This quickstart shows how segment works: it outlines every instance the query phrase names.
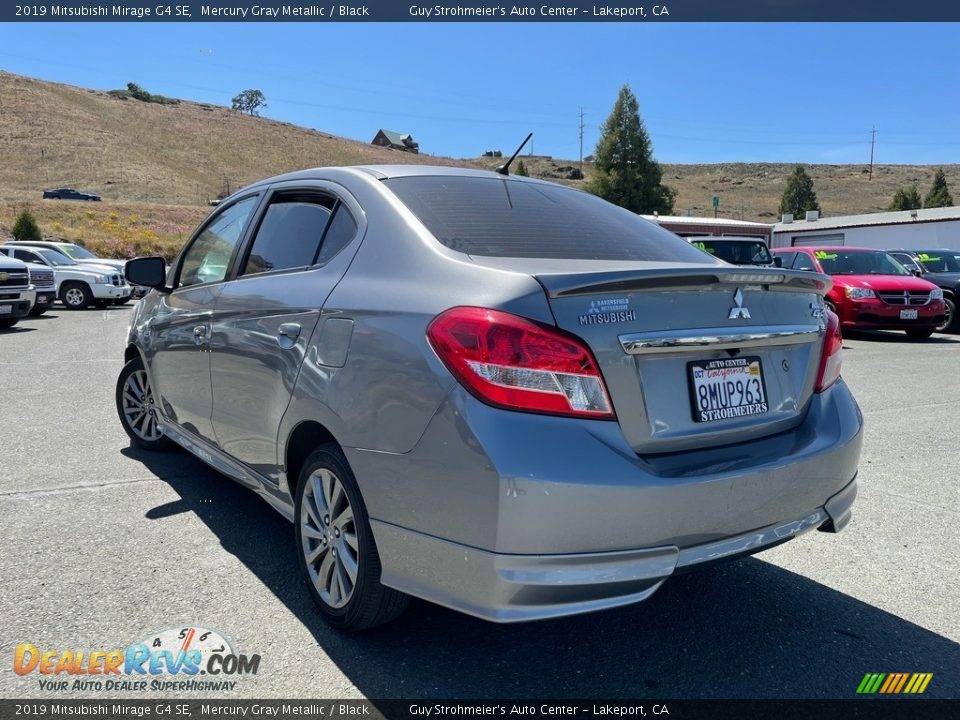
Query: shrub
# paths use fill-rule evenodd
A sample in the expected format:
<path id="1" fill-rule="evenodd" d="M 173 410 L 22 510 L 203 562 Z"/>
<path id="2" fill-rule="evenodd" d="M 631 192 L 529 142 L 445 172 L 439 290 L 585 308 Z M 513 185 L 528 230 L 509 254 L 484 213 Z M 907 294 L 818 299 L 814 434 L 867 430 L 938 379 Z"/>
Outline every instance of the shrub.
<path id="1" fill-rule="evenodd" d="M 43 239 L 42 234 L 35 218 L 29 210 L 22 210 L 16 218 L 11 232 L 15 240 L 37 242 Z"/>

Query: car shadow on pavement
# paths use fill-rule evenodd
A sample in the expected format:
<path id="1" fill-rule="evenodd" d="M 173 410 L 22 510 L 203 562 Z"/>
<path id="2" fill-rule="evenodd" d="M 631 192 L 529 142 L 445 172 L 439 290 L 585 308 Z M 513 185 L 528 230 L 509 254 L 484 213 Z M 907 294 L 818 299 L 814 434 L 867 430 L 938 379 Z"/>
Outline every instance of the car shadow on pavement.
<path id="1" fill-rule="evenodd" d="M 159 454 L 130 449 L 123 454 L 138 460 L 178 493 L 181 499 L 150 510 L 147 519 L 191 511 L 218 536 L 224 549 L 238 558 L 304 624 L 327 655 L 365 696 L 372 698 L 619 698 L 816 697 L 851 698 L 866 672 L 932 672 L 935 676 L 924 697 L 956 697 L 960 692 L 960 644 L 850 596 L 754 557 L 671 578 L 649 601 L 624 608 L 578 617 L 515 625 L 493 625 L 416 599 L 402 618 L 388 626 L 358 635 L 343 635 L 329 628 L 318 614 L 298 572 L 291 525 L 252 493 L 182 452 Z M 853 572 L 869 574 L 869 567 L 858 566 Z"/>

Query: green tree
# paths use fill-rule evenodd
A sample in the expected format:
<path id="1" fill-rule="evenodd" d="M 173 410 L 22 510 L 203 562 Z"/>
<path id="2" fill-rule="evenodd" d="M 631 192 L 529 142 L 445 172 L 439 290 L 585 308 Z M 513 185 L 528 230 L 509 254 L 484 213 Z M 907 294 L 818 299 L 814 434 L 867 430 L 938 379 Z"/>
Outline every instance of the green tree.
<path id="1" fill-rule="evenodd" d="M 901 210 L 910 210 L 922 208 L 922 201 L 916 184 L 899 188 L 894 195 L 891 203 L 889 209 L 894 211 Z"/>
<path id="2" fill-rule="evenodd" d="M 247 113 L 251 115 L 259 115 L 259 110 L 267 107 L 264 94 L 260 90 L 254 89 L 246 89 L 232 99 L 232 109 Z"/>
<path id="3" fill-rule="evenodd" d="M 812 180 L 803 167 L 798 165 L 787 178 L 786 185 L 781 198 L 779 209 L 779 214 L 791 213 L 798 218 L 803 216 L 806 211 L 814 210 L 819 211 L 820 209 Z"/>
<path id="4" fill-rule="evenodd" d="M 927 208 L 944 207 L 952 206 L 954 203 L 952 196 L 949 191 L 943 169 L 939 168 L 936 173 L 934 179 L 931 189 L 925 197 L 923 207 Z"/>
<path id="5" fill-rule="evenodd" d="M 42 234 L 35 218 L 29 210 L 23 210 L 18 214 L 13 225 L 11 232 L 15 240 L 37 242 L 42 241 Z"/>
<path id="6" fill-rule="evenodd" d="M 620 91 L 612 112 L 601 127 L 601 136 L 595 151 L 594 173 L 588 188 L 593 193 L 615 204 L 637 213 L 672 213 L 676 191 L 662 184 L 662 170 L 659 164 L 653 159 L 651 141 L 639 114 L 638 101 L 627 84 Z"/>
<path id="7" fill-rule="evenodd" d="M 522 159 L 519 160 L 516 168 L 514 174 L 518 176 L 528 177 L 529 174 Z"/>

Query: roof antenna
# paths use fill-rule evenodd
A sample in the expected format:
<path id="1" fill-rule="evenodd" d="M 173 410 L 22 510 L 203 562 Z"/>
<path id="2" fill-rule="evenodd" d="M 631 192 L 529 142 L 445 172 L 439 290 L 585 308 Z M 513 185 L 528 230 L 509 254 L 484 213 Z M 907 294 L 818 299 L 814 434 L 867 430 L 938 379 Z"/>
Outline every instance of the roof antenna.
<path id="1" fill-rule="evenodd" d="M 530 132 L 524 141 L 520 145 L 514 153 L 505 164 L 497 168 L 495 172 L 505 176 L 509 176 L 509 167 L 513 161 L 527 143 L 532 137 L 534 133 Z"/>

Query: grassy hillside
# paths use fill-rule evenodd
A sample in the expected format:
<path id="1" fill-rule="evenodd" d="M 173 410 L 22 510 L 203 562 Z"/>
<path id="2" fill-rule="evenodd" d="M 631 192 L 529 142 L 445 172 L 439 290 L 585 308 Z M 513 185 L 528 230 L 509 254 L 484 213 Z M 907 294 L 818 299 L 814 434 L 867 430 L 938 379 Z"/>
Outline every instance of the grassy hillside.
<path id="1" fill-rule="evenodd" d="M 36 80 L 0 71 L 0 234 L 8 231 L 17 212 L 25 206 L 35 212 L 45 236 L 84 242 L 117 257 L 147 250 L 172 254 L 208 210 L 208 200 L 268 175 L 314 166 L 380 163 L 421 163 L 492 167 L 503 159 L 476 158 L 459 160 L 390 150 L 269 119 L 246 116 L 223 107 L 200 103 L 152 104 L 99 91 Z M 713 215 L 712 196 L 721 196 L 720 216 L 775 222 L 780 193 L 793 164 L 735 164 L 664 165 L 664 182 L 678 190 L 675 214 Z M 925 195 L 936 169 L 928 166 L 876 166 L 870 182 L 864 165 L 808 165 L 825 216 L 882 211 L 898 187 L 915 183 Z M 568 179 L 577 162 L 524 156 L 529 174 L 581 187 L 586 181 Z M 103 204 L 39 200 L 43 187 L 71 186 L 103 195 Z M 945 166 L 948 182 L 960 204 L 960 165 Z M 593 167 L 585 162 L 584 172 L 588 181 Z M 429 138 L 417 137 L 428 147 Z"/>

